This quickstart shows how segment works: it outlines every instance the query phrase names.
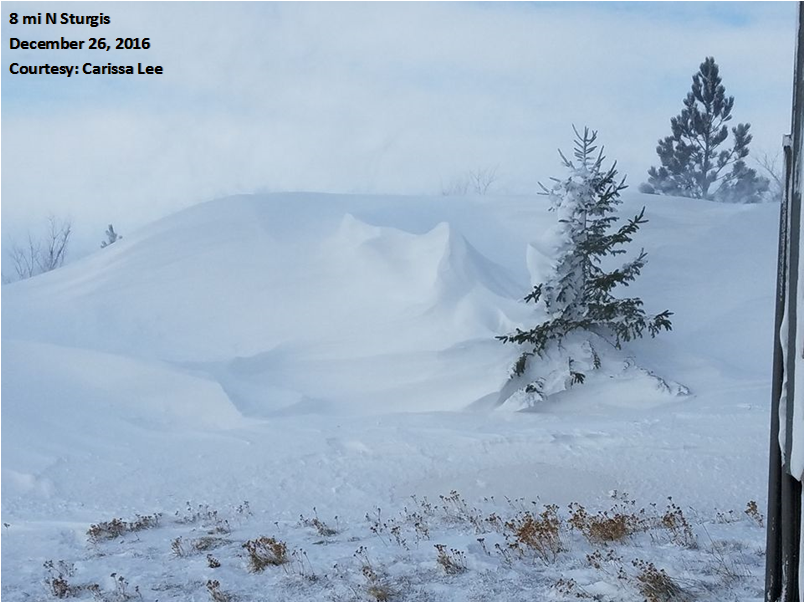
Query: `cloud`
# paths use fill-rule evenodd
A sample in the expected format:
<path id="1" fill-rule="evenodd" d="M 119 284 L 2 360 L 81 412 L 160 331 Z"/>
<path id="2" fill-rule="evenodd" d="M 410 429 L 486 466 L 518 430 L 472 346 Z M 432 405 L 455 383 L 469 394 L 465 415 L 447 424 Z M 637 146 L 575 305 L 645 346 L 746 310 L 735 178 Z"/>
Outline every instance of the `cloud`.
<path id="1" fill-rule="evenodd" d="M 127 230 L 193 203 L 229 193 L 257 190 L 310 190 L 438 194 L 441 184 L 466 169 L 498 164 L 502 185 L 511 193 L 529 192 L 558 169 L 556 148 L 571 145 L 571 123 L 598 128 L 609 154 L 636 185 L 655 158 L 655 141 L 666 135 L 700 61 L 711 54 L 718 60 L 728 93 L 736 97 L 735 120 L 752 122 L 756 146 L 774 150 L 789 127 L 795 12 L 794 3 L 719 7 L 708 4 L 639 5 L 403 3 L 117 3 L 107 8 L 113 25 L 93 29 L 60 27 L 20 30 L 3 23 L 2 36 L 53 37 L 150 37 L 152 49 L 134 54 L 75 52 L 69 62 L 163 64 L 165 76 L 29 78 L 7 74 L 10 61 L 65 61 L 64 53 L 3 52 L 3 234 L 15 234 L 49 212 L 73 215 L 77 232 L 87 227 L 97 236 L 110 220 Z M 39 9 L 97 15 L 98 5 L 57 3 Z M 4 3 L 22 14 L 28 6 Z"/>

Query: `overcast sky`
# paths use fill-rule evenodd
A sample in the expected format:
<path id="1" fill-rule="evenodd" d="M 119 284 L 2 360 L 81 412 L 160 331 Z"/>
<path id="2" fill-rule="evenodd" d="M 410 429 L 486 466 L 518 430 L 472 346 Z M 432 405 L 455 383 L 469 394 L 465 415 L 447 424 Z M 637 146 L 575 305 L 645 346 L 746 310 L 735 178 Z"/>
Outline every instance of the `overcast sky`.
<path id="1" fill-rule="evenodd" d="M 616 159 L 634 187 L 644 180 L 647 168 L 656 162 L 656 140 L 669 134 L 669 118 L 679 112 L 695 71 L 706 56 L 715 56 L 728 94 L 735 96 L 734 121 L 752 123 L 753 151 L 775 153 L 789 128 L 797 3 L 248 3 L 222 2 L 74 3 L 2 2 L 2 231 L 4 245 L 51 214 L 73 218 L 79 255 L 98 245 L 108 222 L 124 233 L 188 205 L 233 193 L 296 190 L 369 193 L 435 194 L 465 170 L 498 166 L 498 193 L 532 193 L 540 181 L 560 172 L 556 148 L 571 148 L 573 123 L 597 128 L 610 159 Z M 46 40 L 67 39 L 150 37 L 150 51 L 9 51 L 9 39 Z M 9 75 L 9 65 L 82 65 L 86 62 L 163 65 L 162 76 Z M 9 25 L 8 12 L 23 14 L 51 12 L 110 16 L 111 24 L 98 27 Z"/>

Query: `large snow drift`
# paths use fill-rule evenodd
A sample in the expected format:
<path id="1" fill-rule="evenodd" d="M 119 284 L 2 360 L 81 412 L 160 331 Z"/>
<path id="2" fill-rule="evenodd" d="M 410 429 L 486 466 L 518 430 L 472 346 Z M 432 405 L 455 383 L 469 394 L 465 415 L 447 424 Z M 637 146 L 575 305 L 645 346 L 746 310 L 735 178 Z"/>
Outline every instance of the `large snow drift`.
<path id="1" fill-rule="evenodd" d="M 67 548 L 80 545 L 87 523 L 125 513 L 175 509 L 188 500 L 226 504 L 247 498 L 264 512 L 293 517 L 309 507 L 358 516 L 379 503 L 399 505 L 408 495 L 442 493 L 458 487 L 465 497 L 539 495 L 547 502 L 593 501 L 618 488 L 647 501 L 671 495 L 692 503 L 735 507 L 764 496 L 778 206 L 730 206 L 694 200 L 627 195 L 620 215 L 629 217 L 646 204 L 648 221 L 630 251 L 648 250 L 648 265 L 627 294 L 641 296 L 648 311 L 673 310 L 673 332 L 631 344 L 619 357 L 637 356 L 640 369 L 688 386 L 692 395 L 679 396 L 623 371 L 572 389 L 527 413 L 459 411 L 486 407 L 505 384 L 518 349 L 494 341 L 495 336 L 532 323 L 533 309 L 520 302 L 543 267 L 533 244 L 554 223 L 544 198 L 426 198 L 285 194 L 233 197 L 199 205 L 158 222 L 60 270 L 3 288 L 3 519 L 27 526 L 34 540 L 6 540 L 2 560 L 10 562 L 22 551 L 36 559 L 55 536 Z"/>

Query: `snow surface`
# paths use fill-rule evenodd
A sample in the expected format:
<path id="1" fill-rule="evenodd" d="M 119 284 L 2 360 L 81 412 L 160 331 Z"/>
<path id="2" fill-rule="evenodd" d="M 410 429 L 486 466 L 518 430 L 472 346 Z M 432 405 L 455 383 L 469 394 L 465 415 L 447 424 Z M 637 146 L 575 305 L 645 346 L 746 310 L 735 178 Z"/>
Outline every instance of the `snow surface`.
<path id="1" fill-rule="evenodd" d="M 741 206 L 627 193 L 619 214 L 630 217 L 646 204 L 648 221 L 631 247 L 648 250 L 648 265 L 627 293 L 643 297 L 647 311 L 673 310 L 673 332 L 633 343 L 619 356 L 625 366 L 636 356 L 639 369 L 594 379 L 524 413 L 489 409 L 506 382 L 518 349 L 493 338 L 532 321 L 532 308 L 520 302 L 544 262 L 535 249 L 555 221 L 543 197 L 462 199 L 298 194 L 233 197 L 199 205 L 153 224 L 79 262 L 2 289 L 2 522 L 2 594 L 9 600 L 49 599 L 43 561 L 75 562 L 74 582 L 97 582 L 111 592 L 110 572 L 121 574 L 148 600 L 207 600 L 206 579 L 220 579 L 223 588 L 246 599 L 367 599 L 348 567 L 359 545 L 388 570 L 400 599 L 483 599 L 544 591 L 548 599 L 564 599 L 551 585 L 590 551 L 577 543 L 547 575 L 532 563 L 520 572 L 478 550 L 477 535 L 441 517 L 432 519 L 433 540 L 410 551 L 365 530 L 365 514 L 381 509 L 386 516 L 398 516 L 412 500 L 458 491 L 471 506 L 513 515 L 518 509 L 503 499 L 608 507 L 612 491 L 626 492 L 641 505 L 673 501 L 698 513 L 702 551 L 717 560 L 727 542 L 739 550 L 744 574 L 727 599 L 761 599 L 762 529 L 745 521 L 718 520 L 715 509 L 741 511 L 752 498 L 765 506 L 778 205 Z M 188 503 L 221 510 L 234 524 L 221 551 L 222 569 L 208 569 L 203 553 L 186 566 L 171 555 L 171 539 L 191 536 L 187 522 L 164 518 L 159 528 L 100 545 L 86 542 L 89 524 L 159 511 L 171 518 Z M 300 538 L 321 581 L 301 578 L 298 570 L 268 577 L 247 573 L 240 543 L 259 534 Z M 436 578 L 435 542 L 458 547 L 468 555 L 468 573 Z M 340 532 L 329 545 L 315 546 L 309 528 L 292 527 L 314 508 L 329 524 L 337 514 Z M 587 590 L 607 600 L 641 599 L 619 592 L 617 582 L 589 569 L 576 574 Z M 697 575 L 687 551 L 664 547 L 651 557 L 688 580 Z M 657 386 L 648 373 L 690 388 L 687 396 Z M 233 509 L 245 499 L 251 504 L 247 517 Z"/>

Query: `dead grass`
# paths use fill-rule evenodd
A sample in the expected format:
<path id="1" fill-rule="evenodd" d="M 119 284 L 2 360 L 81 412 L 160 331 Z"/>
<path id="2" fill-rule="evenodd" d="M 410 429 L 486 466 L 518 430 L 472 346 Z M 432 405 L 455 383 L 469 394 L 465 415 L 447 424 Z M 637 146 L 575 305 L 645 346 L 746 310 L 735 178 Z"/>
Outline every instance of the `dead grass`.
<path id="1" fill-rule="evenodd" d="M 93 592 L 96 600 L 107 602 L 126 602 L 130 600 L 137 599 L 141 600 L 143 599 L 138 586 L 134 587 L 133 591 L 129 589 L 129 585 L 127 580 L 123 576 L 112 572 L 111 576 L 115 584 L 114 590 L 107 595 L 105 595 L 99 591 Z"/>
<path id="2" fill-rule="evenodd" d="M 680 507 L 673 502 L 672 498 L 668 498 L 669 503 L 664 513 L 661 518 L 661 525 L 670 532 L 673 543 L 688 548 L 698 548 L 697 539 L 688 520 Z"/>
<path id="3" fill-rule="evenodd" d="M 393 591 L 389 588 L 387 584 L 383 582 L 371 568 L 364 566 L 362 572 L 367 581 L 366 588 L 367 595 L 378 602 L 387 602 L 391 600 L 393 596 Z"/>
<path id="4" fill-rule="evenodd" d="M 217 510 L 212 508 L 206 504 L 200 504 L 195 507 L 188 501 L 184 512 L 176 511 L 173 519 L 180 524 L 200 524 L 206 529 L 209 534 L 225 534 L 231 532 L 231 526 L 228 519 L 224 519 Z M 251 516 L 251 511 L 247 501 L 236 508 L 238 515 L 245 516 Z"/>
<path id="5" fill-rule="evenodd" d="M 381 570 L 375 568 L 369 557 L 367 549 L 363 546 L 359 546 L 361 547 L 354 553 L 354 557 L 358 559 L 361 565 L 361 573 L 365 581 L 364 587 L 366 595 L 377 602 L 389 602 L 395 597 L 395 591 L 392 587 L 388 579 Z"/>
<path id="6" fill-rule="evenodd" d="M 171 541 L 171 547 L 172 553 L 175 557 L 179 558 L 187 556 L 187 548 L 185 547 L 183 538 L 180 535 Z"/>
<path id="7" fill-rule="evenodd" d="M 206 587 L 212 601 L 213 602 L 232 602 L 234 599 L 232 595 L 220 589 L 222 584 L 217 580 L 207 580 Z"/>
<path id="8" fill-rule="evenodd" d="M 331 537 L 337 534 L 338 530 L 331 527 L 319 518 L 315 506 L 313 509 L 314 516 L 310 518 L 305 517 L 304 515 L 300 515 L 300 523 L 304 526 L 313 528 L 322 537 Z"/>
<path id="9" fill-rule="evenodd" d="M 536 515 L 530 512 L 525 512 L 504 523 L 506 531 L 505 535 L 509 548 L 524 556 L 529 552 L 534 553 L 545 562 L 554 561 L 557 556 L 564 548 L 560 533 L 561 529 L 561 520 L 558 514 L 558 506 L 548 504 L 540 514 Z"/>
<path id="10" fill-rule="evenodd" d="M 262 572 L 266 567 L 273 566 L 279 566 L 288 562 L 287 553 L 287 545 L 283 541 L 270 537 L 263 536 L 256 539 L 245 542 L 242 547 L 248 551 L 250 569 L 254 572 Z"/>
<path id="11" fill-rule="evenodd" d="M 60 599 L 72 597 L 78 593 L 75 587 L 68 582 L 68 577 L 72 577 L 75 573 L 74 564 L 60 560 L 55 563 L 51 560 L 47 560 L 43 565 L 46 571 L 45 582 L 52 596 Z"/>
<path id="12" fill-rule="evenodd" d="M 649 602 L 686 602 L 705 593 L 723 590 L 734 593 L 756 577 L 760 559 L 752 546 L 737 547 L 739 540 L 711 540 L 706 525 L 753 522 L 763 527 L 764 520 L 755 501 L 749 501 L 743 512 L 713 513 L 706 518 L 689 509 L 684 510 L 670 498 L 665 509 L 653 504 L 640 508 L 626 497 L 617 493 L 610 505 L 594 512 L 575 502 L 564 508 L 520 499 L 509 499 L 494 512 L 469 504 L 454 490 L 434 504 L 416 498 L 396 515 L 386 516 L 380 508 L 368 517 L 369 527 L 352 525 L 339 538 L 312 542 L 324 546 L 341 546 L 351 541 L 389 548 L 381 558 L 390 563 L 388 553 L 395 554 L 392 574 L 381 562 L 373 563 L 363 545 L 355 554 L 358 561 L 335 569 L 343 587 L 351 589 L 355 599 L 384 602 L 406 597 L 410 584 L 396 563 L 400 553 L 393 544 L 403 548 L 405 559 L 412 559 L 431 548 L 419 544 L 436 532 L 450 542 L 473 538 L 480 544 L 457 544 L 467 552 L 437 542 L 435 561 L 442 578 L 464 574 L 467 570 L 467 554 L 475 554 L 479 576 L 484 564 L 505 564 L 504 569 L 527 576 L 535 569 L 556 580 L 552 595 L 560 599 L 597 599 L 591 584 L 601 582 L 624 589 L 629 596 Z M 306 553 L 275 537 L 221 536 L 231 519 L 241 528 L 238 516 L 252 515 L 246 503 L 224 517 L 206 506 L 187 506 L 187 513 L 170 522 L 172 528 L 191 524 L 170 542 L 173 555 L 215 570 L 226 564 L 224 576 L 233 570 L 260 572 L 273 565 L 305 587 L 333 588 L 329 566 L 320 567 L 321 558 L 312 557 L 321 572 L 317 575 Z M 93 598 L 98 602 L 124 602 L 139 597 L 121 577 L 113 577 L 116 591 L 104 591 L 96 584 L 82 584 L 69 563 L 48 561 L 45 583 L 51 598 Z M 114 540 L 131 533 L 159 526 L 159 513 L 126 521 L 120 518 L 93 524 L 86 534 L 93 543 Z M 275 524 L 278 529 L 290 527 L 309 542 L 312 531 L 326 539 L 342 532 L 320 519 L 314 507 L 312 517 L 300 516 L 299 524 Z M 205 588 L 212 602 L 233 602 L 236 594 L 222 590 L 217 580 L 209 580 Z M 695 567 L 700 576 L 679 580 L 679 566 Z M 132 538 L 119 543 L 126 549 L 138 543 Z M 661 569 L 653 563 L 665 559 L 673 562 Z M 584 572 L 564 571 L 567 562 Z M 94 550 L 105 556 L 114 545 Z M 534 559 L 554 566 L 533 567 Z M 461 582 L 475 578 L 474 572 L 460 578 Z M 247 552 L 237 555 L 238 545 Z M 483 501 L 496 505 L 493 497 Z M 203 592 L 202 581 L 195 586 Z"/>
<path id="13" fill-rule="evenodd" d="M 448 575 L 453 575 L 461 573 L 467 570 L 466 561 L 466 556 L 464 552 L 453 548 L 448 549 L 444 544 L 434 544 L 437 551 L 437 562 Z"/>
<path id="14" fill-rule="evenodd" d="M 558 580 L 553 586 L 556 591 L 564 596 L 579 599 L 589 599 L 593 601 L 594 597 L 577 583 L 574 579 L 565 577 Z"/>
<path id="15" fill-rule="evenodd" d="M 193 539 L 190 544 L 193 549 L 198 552 L 204 552 L 218 548 L 233 543 L 230 539 L 212 536 L 203 536 L 199 538 Z"/>
<path id="16" fill-rule="evenodd" d="M 136 515 L 136 519 L 132 521 L 125 521 L 119 518 L 114 518 L 110 521 L 106 521 L 91 525 L 87 532 L 89 540 L 94 543 L 115 539 L 122 536 L 127 533 L 131 533 L 158 527 L 161 516 L 160 512 L 152 515 Z"/>
<path id="17" fill-rule="evenodd" d="M 67 579 L 75 576 L 75 567 L 73 563 L 61 560 L 55 563 L 50 559 L 43 564 L 47 574 L 45 581 L 50 593 L 53 597 L 61 599 L 70 598 L 85 598 L 88 594 L 97 602 L 127 602 L 136 598 L 142 600 L 142 596 L 138 586 L 130 590 L 128 581 L 121 575 L 115 572 L 110 575 L 114 583 L 114 589 L 110 591 L 103 591 L 98 583 L 78 584 L 70 583 Z"/>
<path id="18" fill-rule="evenodd" d="M 174 556 L 180 558 L 186 557 L 196 553 L 201 553 L 209 551 L 232 543 L 232 540 L 215 536 L 207 535 L 186 542 L 181 536 L 176 538 L 171 541 L 171 549 Z"/>
<path id="19" fill-rule="evenodd" d="M 756 522 L 759 527 L 764 527 L 764 519 L 762 515 L 759 510 L 757 502 L 751 499 L 747 504 L 745 511 L 744 509 L 745 514 L 755 522 Z"/>
<path id="20" fill-rule="evenodd" d="M 574 502 L 569 505 L 569 517 L 568 522 L 571 527 L 583 534 L 590 544 L 604 544 L 623 541 L 636 533 L 649 529 L 649 522 L 644 509 L 636 510 L 632 502 L 620 502 L 611 509 L 590 514 L 583 505 Z"/>
<path id="21" fill-rule="evenodd" d="M 637 570 L 636 579 L 640 593 L 645 597 L 646 602 L 684 602 L 690 599 L 677 583 L 662 569 L 658 569 L 652 562 L 648 562 L 641 560 L 634 560 L 633 565 Z"/>

